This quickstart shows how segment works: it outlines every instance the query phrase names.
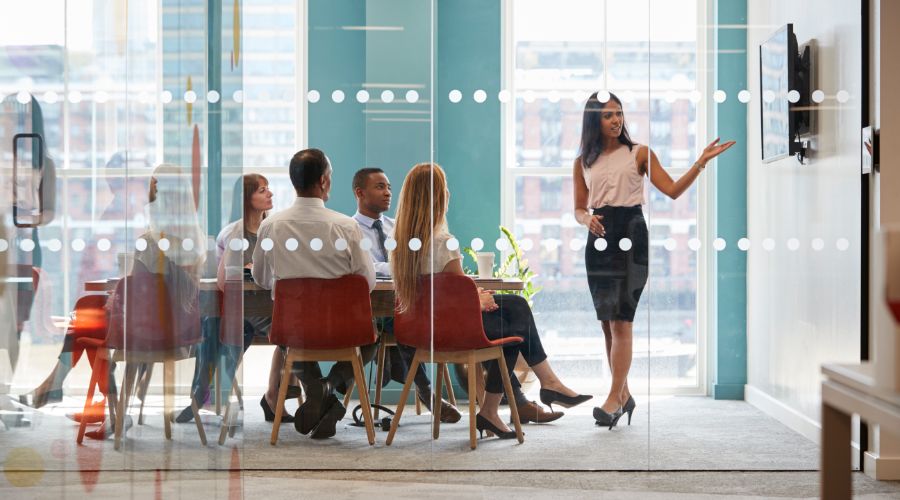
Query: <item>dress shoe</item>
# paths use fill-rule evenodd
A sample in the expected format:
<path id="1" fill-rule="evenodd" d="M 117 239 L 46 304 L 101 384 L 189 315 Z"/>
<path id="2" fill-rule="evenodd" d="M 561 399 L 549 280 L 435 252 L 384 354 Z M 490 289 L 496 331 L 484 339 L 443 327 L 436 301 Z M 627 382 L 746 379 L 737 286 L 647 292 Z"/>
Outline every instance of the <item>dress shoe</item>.
<path id="1" fill-rule="evenodd" d="M 321 419 L 317 424 L 310 435 L 311 439 L 324 439 L 332 437 L 336 434 L 336 423 L 342 419 L 346 412 L 345 408 L 341 402 L 335 395 L 332 394 L 326 399 L 327 409 Z"/>
<path id="2" fill-rule="evenodd" d="M 440 419 L 441 423 L 457 423 L 461 418 L 461 414 L 456 406 L 442 398 L 441 403 L 441 415 Z M 432 411 L 430 390 L 422 391 L 417 389 L 417 396 L 422 404 L 425 406 L 428 411 Z"/>
<path id="3" fill-rule="evenodd" d="M 531 422 L 538 423 L 548 423 L 557 420 L 565 415 L 563 412 L 553 411 L 548 412 L 534 401 L 530 401 L 526 403 L 517 405 L 520 421 L 523 425 Z"/>
<path id="4" fill-rule="evenodd" d="M 479 432 L 479 437 L 483 439 L 483 432 L 488 431 L 489 435 L 493 434 L 500 439 L 512 439 L 517 437 L 515 430 L 502 431 L 495 425 L 486 418 L 479 414 L 476 417 L 476 428 Z"/>
<path id="5" fill-rule="evenodd" d="M 557 391 L 542 388 L 540 391 L 540 398 L 541 402 L 548 405 L 551 409 L 553 404 L 557 404 L 565 408 L 569 408 L 575 406 L 592 399 L 593 395 L 585 395 L 567 396 Z"/>
<path id="6" fill-rule="evenodd" d="M 275 412 L 269 405 L 264 394 L 260 401 L 260 405 L 264 413 L 264 417 L 267 422 L 274 422 L 275 418 Z M 284 411 L 283 411 L 281 419 L 281 423 L 292 423 L 296 420 L 293 418 L 295 417 Z"/>
<path id="7" fill-rule="evenodd" d="M 296 430 L 302 434 L 307 434 L 316 427 L 329 407 L 328 402 L 329 396 L 333 396 L 333 389 L 327 379 L 323 379 L 307 384 L 307 397 L 304 403 L 298 409 L 295 415 L 294 422 Z"/>
<path id="8" fill-rule="evenodd" d="M 624 413 L 623 408 L 621 407 L 611 413 L 606 412 L 602 407 L 595 407 L 593 410 L 593 415 L 596 421 L 596 425 L 606 427 L 608 426 L 609 430 L 616 426 L 618 421 Z"/>

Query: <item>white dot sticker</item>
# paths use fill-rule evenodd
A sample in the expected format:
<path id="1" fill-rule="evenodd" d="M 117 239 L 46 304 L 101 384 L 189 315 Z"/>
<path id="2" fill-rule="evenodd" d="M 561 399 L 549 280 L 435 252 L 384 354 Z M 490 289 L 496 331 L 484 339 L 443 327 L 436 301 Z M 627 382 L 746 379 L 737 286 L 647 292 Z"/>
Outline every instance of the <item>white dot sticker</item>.
<path id="1" fill-rule="evenodd" d="M 393 92 L 390 90 L 384 90 L 381 94 L 381 101 L 385 103 L 389 103 L 393 102 L 395 97 Z"/>
<path id="2" fill-rule="evenodd" d="M 506 238 L 498 238 L 495 243 L 495 248 L 500 251 L 502 252 L 508 250 L 510 247 L 510 245 Z"/>
<path id="3" fill-rule="evenodd" d="M 822 103 L 825 99 L 825 93 L 821 90 L 816 90 L 812 92 L 811 97 L 813 102 L 818 103 Z"/>
<path id="4" fill-rule="evenodd" d="M 738 100 L 742 103 L 749 103 L 752 97 L 752 95 L 750 91 L 745 89 L 738 92 Z"/>
<path id="5" fill-rule="evenodd" d="M 669 103 L 670 104 L 675 102 L 677 98 L 677 96 L 674 90 L 670 90 L 665 93 L 664 98 L 665 102 Z"/>
<path id="6" fill-rule="evenodd" d="M 459 248 L 459 241 L 455 238 L 451 238 L 446 242 L 446 246 L 449 251 L 457 251 Z"/>
<path id="7" fill-rule="evenodd" d="M 4 252 L 7 250 L 9 245 L 8 244 L 7 240 L 3 239 L 0 239 L 0 252 Z"/>
<path id="8" fill-rule="evenodd" d="M 699 103 L 702 98 L 702 94 L 699 90 L 695 89 L 696 90 L 692 90 L 689 94 L 689 99 L 692 103 L 696 104 Z"/>
<path id="9" fill-rule="evenodd" d="M 23 91 L 18 92 L 17 95 L 16 100 L 21 104 L 26 104 L 30 102 L 31 100 L 31 96 L 29 92 L 23 90 Z"/>
<path id="10" fill-rule="evenodd" d="M 236 252 L 236 251 L 240 251 L 242 248 L 242 243 L 241 239 L 236 238 L 232 238 L 228 243 L 229 249 Z"/>
<path id="11" fill-rule="evenodd" d="M 97 243 L 97 247 L 99 251 L 104 252 L 109 251 L 111 247 L 111 243 L 109 239 L 103 238 L 101 238 Z"/>
<path id="12" fill-rule="evenodd" d="M 811 242 L 811 246 L 813 250 L 818 252 L 823 250 L 825 246 L 825 244 L 824 239 L 816 237 L 818 238 L 814 238 Z"/>
<path id="13" fill-rule="evenodd" d="M 185 92 L 183 97 L 185 102 L 191 104 L 195 103 L 197 99 L 197 95 L 195 91 L 191 90 L 189 90 Z"/>
<path id="14" fill-rule="evenodd" d="M 339 251 L 343 251 L 347 250 L 348 246 L 348 242 L 344 239 L 343 238 L 339 238 L 335 241 L 334 245 L 336 250 Z"/>
<path id="15" fill-rule="evenodd" d="M 522 96 L 523 100 L 527 103 L 532 103 L 536 100 L 536 95 L 534 91 L 528 90 L 522 94 Z"/>
<path id="16" fill-rule="evenodd" d="M 419 99 L 419 95 L 417 91 L 415 90 L 409 90 L 408 92 L 407 90 L 405 97 L 407 102 L 410 103 L 416 103 Z"/>
<path id="17" fill-rule="evenodd" d="M 501 103 L 505 103 L 509 102 L 510 98 L 510 91 L 506 89 L 505 89 L 498 91 L 498 99 Z"/>
<path id="18" fill-rule="evenodd" d="M 581 249 L 584 242 L 581 238 L 573 238 L 569 243 L 569 248 L 573 251 L 577 251 Z"/>
<path id="19" fill-rule="evenodd" d="M 714 241 L 713 246 L 716 251 L 722 251 L 726 249 L 727 243 L 725 239 L 721 238 L 716 238 Z"/>
<path id="20" fill-rule="evenodd" d="M 25 239 L 21 241 L 20 240 L 20 245 L 19 245 L 22 251 L 27 252 L 31 252 L 35 249 L 35 244 L 33 240 L 31 239 Z"/>
<path id="21" fill-rule="evenodd" d="M 727 95 L 725 91 L 721 90 L 716 90 L 714 93 L 713 97 L 715 102 L 720 104 L 725 102 L 727 98 Z"/>
<path id="22" fill-rule="evenodd" d="M 455 89 L 450 91 L 448 97 L 451 103 L 459 103 L 462 98 L 462 94 L 460 90 Z"/>
<path id="23" fill-rule="evenodd" d="M 594 248 L 598 251 L 604 251 L 608 248 L 608 243 L 606 239 L 602 238 L 597 238 L 594 242 Z"/>
<path id="24" fill-rule="evenodd" d="M 83 101 L 83 93 L 77 90 L 74 90 L 69 93 L 69 102 L 73 104 L 77 104 Z"/>
<path id="25" fill-rule="evenodd" d="M 415 238 L 415 237 L 410 239 L 408 243 L 408 247 L 411 251 L 415 252 L 421 249 L 422 247 L 422 242 L 419 238 Z"/>
<path id="26" fill-rule="evenodd" d="M 83 239 L 79 238 L 75 238 L 71 243 L 72 250 L 76 252 L 80 252 L 84 250 L 86 245 Z"/>
<path id="27" fill-rule="evenodd" d="M 360 244 L 360 248 L 365 251 L 370 251 L 373 247 L 373 242 L 369 238 L 365 238 L 361 240 Z"/>
<path id="28" fill-rule="evenodd" d="M 845 251 L 849 249 L 850 245 L 850 243 L 848 239 L 844 238 L 839 238 L 836 243 L 836 246 L 839 251 Z"/>
<path id="29" fill-rule="evenodd" d="M 790 103 L 795 103 L 799 102 L 800 98 L 800 93 L 796 90 L 790 90 L 787 95 L 787 98 Z"/>
<path id="30" fill-rule="evenodd" d="M 697 238 L 691 238 L 688 242 L 688 247 L 693 251 L 698 251 L 701 247 L 702 246 L 700 240 Z"/>
<path id="31" fill-rule="evenodd" d="M 628 238 L 622 238 L 619 242 L 619 248 L 623 251 L 627 251 L 631 249 L 632 247 L 632 241 Z"/>
<path id="32" fill-rule="evenodd" d="M 245 238 L 243 238 L 241 242 L 241 247 L 242 251 L 247 251 L 249 248 L 249 240 Z"/>
<path id="33" fill-rule="evenodd" d="M 321 239 L 317 238 L 313 238 L 310 242 L 310 247 L 313 251 L 317 252 L 321 250 L 323 247 L 323 242 Z"/>
<path id="34" fill-rule="evenodd" d="M 43 100 L 48 104 L 54 104 L 58 102 L 59 98 L 59 96 L 57 92 L 51 90 L 44 93 Z"/>
<path id="35" fill-rule="evenodd" d="M 103 91 L 99 91 L 94 94 L 94 101 L 102 104 L 108 102 L 109 98 L 109 94 L 107 92 Z"/>
<path id="36" fill-rule="evenodd" d="M 800 241 L 796 238 L 789 238 L 786 243 L 787 247 L 790 251 L 794 251 L 798 250 L 800 246 Z"/>
<path id="37" fill-rule="evenodd" d="M 356 96 L 356 100 L 360 103 L 366 103 L 368 102 L 370 97 L 368 92 L 365 90 L 361 90 L 357 92 Z M 336 100 L 335 100 L 335 102 L 340 102 Z"/>
<path id="38" fill-rule="evenodd" d="M 274 247 L 274 243 L 272 239 L 268 237 L 259 242 L 260 246 L 264 252 L 268 252 L 272 250 Z"/>
<path id="39" fill-rule="evenodd" d="M 558 91 L 554 90 L 553 90 L 548 93 L 548 95 L 547 100 L 552 103 L 558 103 L 560 100 L 560 95 Z M 477 102 L 477 97 L 476 96 L 476 100 Z"/>
<path id="40" fill-rule="evenodd" d="M 136 240 L 135 245 L 135 249 L 138 251 L 144 251 L 147 249 L 148 243 L 144 238 L 140 238 Z"/>
<path id="41" fill-rule="evenodd" d="M 477 251 L 481 251 L 484 247 L 484 241 L 480 238 L 474 238 L 471 242 L 471 248 L 477 252 Z"/>
<path id="42" fill-rule="evenodd" d="M 836 95 L 836 100 L 840 103 L 845 103 L 849 101 L 850 97 L 850 95 L 848 91 L 844 90 L 839 90 Z"/>
<path id="43" fill-rule="evenodd" d="M 519 246 L 523 251 L 530 251 L 533 247 L 533 242 L 530 238 L 526 238 L 521 240 L 520 239 Z"/>
<path id="44" fill-rule="evenodd" d="M 52 252 L 57 252 L 61 250 L 62 248 L 62 243 L 59 239 L 55 239 L 55 238 L 50 240 L 47 244 L 47 248 Z"/>
<path id="45" fill-rule="evenodd" d="M 738 242 L 738 248 L 742 251 L 747 251 L 750 249 L 751 243 L 749 239 L 747 238 L 741 238 Z"/>
<path id="46" fill-rule="evenodd" d="M 170 246 L 170 241 L 166 238 L 161 238 L 158 242 L 158 246 L 161 251 L 165 252 L 169 250 Z"/>
<path id="47" fill-rule="evenodd" d="M 207 94 L 207 101 L 210 103 L 218 103 L 221 97 L 218 91 L 214 90 L 210 90 Z"/>
<path id="48" fill-rule="evenodd" d="M 235 90 L 232 95 L 232 99 L 237 103 L 242 103 L 244 99 L 244 92 L 241 90 Z"/>
<path id="49" fill-rule="evenodd" d="M 386 250 L 390 252 L 390 251 L 394 251 L 397 247 L 397 241 L 393 238 L 387 238 L 384 245 Z"/>
<path id="50" fill-rule="evenodd" d="M 767 103 L 772 103 L 775 99 L 775 92 L 771 90 L 765 90 L 763 93 L 763 101 Z"/>
<path id="51" fill-rule="evenodd" d="M 345 97 L 344 92 L 340 90 L 336 90 L 332 92 L 331 97 L 333 102 L 336 103 L 341 103 L 344 101 Z"/>
<path id="52" fill-rule="evenodd" d="M 672 238 L 668 238 L 664 241 L 663 245 L 666 250 L 670 252 L 675 251 L 677 247 L 677 241 Z"/>
<path id="53" fill-rule="evenodd" d="M 163 104 L 167 104 L 172 102 L 173 96 L 171 92 L 172 91 L 165 90 L 161 92 L 160 96 L 160 100 Z"/>
<path id="54" fill-rule="evenodd" d="M 606 90 L 602 90 L 597 93 L 597 98 L 600 103 L 605 103 L 609 101 L 611 97 L 611 93 Z"/>
<path id="55" fill-rule="evenodd" d="M 485 102 L 487 98 L 487 94 L 484 90 L 480 89 L 474 92 L 473 97 L 474 101 L 478 103 L 483 103 Z"/>
<path id="56" fill-rule="evenodd" d="M 308 102 L 313 103 L 317 103 L 320 99 L 320 93 L 316 90 L 310 90 L 307 94 L 307 98 Z"/>
<path id="57" fill-rule="evenodd" d="M 763 248 L 767 251 L 773 251 L 775 247 L 775 243 L 774 239 L 770 238 L 765 238 L 762 244 Z"/>
<path id="58" fill-rule="evenodd" d="M 288 251 L 292 251 L 292 252 L 297 250 L 299 246 L 299 243 L 297 239 L 293 238 L 289 238 L 289 239 L 285 241 L 285 247 Z"/>
<path id="59" fill-rule="evenodd" d="M 182 249 L 187 252 L 190 252 L 194 250 L 195 245 L 194 241 L 190 238 L 185 238 L 187 239 L 182 240 Z"/>

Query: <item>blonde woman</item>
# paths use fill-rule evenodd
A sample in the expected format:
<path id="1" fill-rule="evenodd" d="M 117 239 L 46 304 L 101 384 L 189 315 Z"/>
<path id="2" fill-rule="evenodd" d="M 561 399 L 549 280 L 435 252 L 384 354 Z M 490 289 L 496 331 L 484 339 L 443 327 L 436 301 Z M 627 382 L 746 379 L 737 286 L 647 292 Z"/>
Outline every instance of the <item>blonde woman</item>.
<path id="1" fill-rule="evenodd" d="M 450 195 L 444 171 L 438 164 L 423 163 L 415 166 L 408 174 L 402 186 L 394 234 L 397 241 L 401 242 L 390 255 L 396 293 L 401 311 L 410 307 L 419 292 L 417 288 L 418 276 L 442 272 L 463 275 L 462 256 L 458 250 L 450 250 L 446 243 L 454 237 L 448 231 L 446 217 Z M 490 291 L 479 290 L 485 334 L 492 340 L 508 336 L 520 336 L 525 340 L 519 344 L 504 346 L 504 353 L 510 374 L 520 353 L 539 379 L 541 386 L 541 399 L 568 408 L 591 399 L 591 395 L 580 395 L 562 383 L 552 369 L 545 353 L 529 306 L 523 298 L 515 295 L 493 295 Z M 479 431 L 489 430 L 502 439 L 515 438 L 515 432 L 510 430 L 500 417 L 498 411 L 502 395 L 502 381 L 498 362 L 489 362 L 484 402 L 476 419 L 476 425 Z M 562 417 L 562 412 L 546 412 L 538 405 L 525 399 L 516 377 L 511 376 L 517 405 L 523 422 L 548 422 Z M 423 250 L 433 247 L 433 251 L 411 251 L 406 243 L 412 238 L 420 238 Z"/>

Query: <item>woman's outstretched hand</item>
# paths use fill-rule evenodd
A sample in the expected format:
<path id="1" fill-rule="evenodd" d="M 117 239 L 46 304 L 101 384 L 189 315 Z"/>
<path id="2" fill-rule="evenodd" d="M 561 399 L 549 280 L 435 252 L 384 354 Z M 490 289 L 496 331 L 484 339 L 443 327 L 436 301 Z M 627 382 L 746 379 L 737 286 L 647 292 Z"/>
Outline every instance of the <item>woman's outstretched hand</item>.
<path id="1" fill-rule="evenodd" d="M 734 140 L 719 144 L 720 138 L 717 138 L 707 145 L 697 161 L 701 166 L 705 166 L 708 162 L 724 152 L 734 145 L 736 142 Z"/>

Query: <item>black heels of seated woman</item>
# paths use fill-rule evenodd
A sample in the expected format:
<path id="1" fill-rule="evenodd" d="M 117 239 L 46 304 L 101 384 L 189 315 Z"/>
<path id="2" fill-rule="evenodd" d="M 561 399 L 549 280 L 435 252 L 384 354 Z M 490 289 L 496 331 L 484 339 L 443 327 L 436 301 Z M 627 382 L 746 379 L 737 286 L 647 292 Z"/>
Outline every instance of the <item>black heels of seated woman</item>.
<path id="1" fill-rule="evenodd" d="M 541 388 L 540 391 L 540 398 L 541 402 L 549 406 L 552 412 L 552 405 L 556 404 L 565 408 L 570 408 L 581 404 L 591 399 L 594 396 L 581 394 L 574 396 L 568 396 L 557 391 Z"/>
<path id="2" fill-rule="evenodd" d="M 500 439 L 512 439 L 516 438 L 516 433 L 514 430 L 504 431 L 480 414 L 476 415 L 476 428 L 479 433 L 479 437 L 483 439 L 483 433 L 487 431 Z"/>

